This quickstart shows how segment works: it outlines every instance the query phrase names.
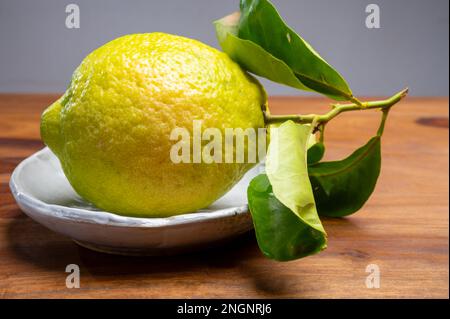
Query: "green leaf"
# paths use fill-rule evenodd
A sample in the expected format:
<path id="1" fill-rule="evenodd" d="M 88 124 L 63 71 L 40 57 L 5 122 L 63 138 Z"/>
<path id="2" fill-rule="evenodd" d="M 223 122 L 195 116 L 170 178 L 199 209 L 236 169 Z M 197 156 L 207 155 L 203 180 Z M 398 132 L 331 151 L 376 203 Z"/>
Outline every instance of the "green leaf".
<path id="1" fill-rule="evenodd" d="M 326 248 L 326 234 L 317 213 L 312 188 L 308 177 L 307 160 L 307 149 L 311 133 L 311 126 L 298 124 L 288 121 L 277 127 L 271 126 L 270 131 L 270 140 L 266 160 L 267 181 L 260 177 L 255 178 L 250 184 L 248 191 L 248 198 L 250 210 L 253 218 L 259 246 L 266 256 L 279 260 L 289 260 L 303 257 Z"/>
<path id="2" fill-rule="evenodd" d="M 251 211 L 258 243 L 261 250 L 266 257 L 280 261 L 287 261 L 304 257 L 321 251 L 326 248 L 326 238 L 323 233 L 311 227 L 305 223 L 299 218 L 288 208 L 281 203 L 274 195 L 269 181 L 266 174 L 255 177 L 251 182 L 248 189 L 249 206 Z"/>
<path id="3" fill-rule="evenodd" d="M 270 143 L 268 147 L 266 159 L 266 173 L 273 188 L 274 194 L 281 202 L 312 227 L 320 231 L 325 232 L 317 215 L 315 206 L 314 197 L 308 175 L 307 160 L 307 148 L 312 129 L 311 125 L 305 125 L 297 124 L 292 121 L 286 121 L 277 127 L 271 126 L 269 131 L 270 135 Z"/>
<path id="4" fill-rule="evenodd" d="M 307 161 L 308 165 L 311 165 L 320 162 L 320 161 L 323 157 L 325 152 L 325 147 L 323 143 L 322 142 L 318 142 L 311 146 L 308 150 L 307 157 Z"/>
<path id="5" fill-rule="evenodd" d="M 257 75 L 278 83 L 286 85 L 302 90 L 312 91 L 301 83 L 288 65 L 281 60 L 276 58 L 266 51 L 261 47 L 253 42 L 248 40 L 244 40 L 237 37 L 236 26 L 233 21 L 239 17 L 239 13 L 233 14 L 215 22 L 216 31 L 219 42 L 224 52 L 228 54 L 230 58 L 239 64 L 244 69 Z"/>
<path id="6" fill-rule="evenodd" d="M 380 172 L 381 164 L 381 136 L 378 135 L 370 139 L 367 144 L 357 150 L 348 157 L 340 161 L 324 162 L 314 164 L 309 166 L 309 176 L 314 191 L 314 195 L 319 214 L 323 216 L 336 217 L 341 217 L 349 215 L 359 210 L 369 198 L 375 188 L 376 183 Z"/>
<path id="7" fill-rule="evenodd" d="M 353 98 L 352 92 L 343 77 L 331 66 L 303 39 L 290 28 L 284 22 L 273 5 L 268 0 L 241 0 L 241 12 L 224 18 L 216 22 L 216 29 L 219 42 L 225 52 L 245 69 L 270 80 L 302 90 L 313 91 L 323 94 L 337 100 L 349 100 Z"/>

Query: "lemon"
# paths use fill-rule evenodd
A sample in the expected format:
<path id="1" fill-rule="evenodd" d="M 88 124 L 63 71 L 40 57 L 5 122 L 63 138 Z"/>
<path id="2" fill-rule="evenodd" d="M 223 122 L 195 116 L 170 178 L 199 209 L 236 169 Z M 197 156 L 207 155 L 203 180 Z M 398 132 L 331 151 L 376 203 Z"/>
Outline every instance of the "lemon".
<path id="1" fill-rule="evenodd" d="M 122 215 L 146 217 L 168 216 L 196 211 L 209 205 L 229 190 L 254 164 L 248 163 L 173 163 L 170 158 L 170 150 L 174 143 L 170 138 L 171 131 L 178 126 L 192 130 L 193 120 L 201 120 L 203 127 L 219 128 L 222 132 L 227 128 L 257 129 L 264 126 L 263 108 L 266 103 L 266 95 L 260 84 L 244 71 L 225 54 L 196 40 L 162 33 L 125 35 L 108 43 L 89 54 L 75 71 L 70 84 L 64 95 L 45 110 L 41 120 L 41 137 L 59 159 L 65 175 L 78 194 L 101 209 Z"/>

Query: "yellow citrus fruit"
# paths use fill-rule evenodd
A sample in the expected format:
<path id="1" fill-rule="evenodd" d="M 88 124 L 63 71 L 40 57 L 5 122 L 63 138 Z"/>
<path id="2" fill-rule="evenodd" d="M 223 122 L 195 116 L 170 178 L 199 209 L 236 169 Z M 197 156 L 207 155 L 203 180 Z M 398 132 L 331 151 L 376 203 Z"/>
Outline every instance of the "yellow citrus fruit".
<path id="1" fill-rule="evenodd" d="M 43 113 L 41 123 L 41 134 L 44 141 L 58 157 L 67 178 L 78 194 L 101 209 L 123 215 L 147 217 L 166 216 L 196 211 L 209 205 L 230 189 L 253 164 L 243 163 L 188 163 L 174 164 L 170 158 L 170 151 L 175 142 L 169 138 L 174 127 L 183 127 L 192 132 L 193 120 L 202 120 L 202 127 L 219 128 L 222 132 L 227 128 L 257 129 L 265 126 L 262 109 L 266 103 L 266 95 L 260 84 L 245 72 L 225 54 L 197 41 L 178 36 L 160 33 L 125 35 L 106 44 L 89 54 L 75 71 L 66 93 Z"/>

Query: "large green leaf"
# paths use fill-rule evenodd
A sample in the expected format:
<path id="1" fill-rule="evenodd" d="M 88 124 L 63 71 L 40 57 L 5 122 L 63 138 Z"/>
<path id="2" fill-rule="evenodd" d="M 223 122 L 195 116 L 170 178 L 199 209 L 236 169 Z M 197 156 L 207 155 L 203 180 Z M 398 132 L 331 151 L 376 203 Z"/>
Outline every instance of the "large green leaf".
<path id="1" fill-rule="evenodd" d="M 278 83 L 287 85 L 298 89 L 312 91 L 309 88 L 301 83 L 292 70 L 286 63 L 270 54 L 261 47 L 252 41 L 240 39 L 237 35 L 236 24 L 236 19 L 239 20 L 239 13 L 233 14 L 215 22 L 216 31 L 219 43 L 224 51 L 236 62 L 243 68 L 248 71 L 265 78 Z"/>
<path id="2" fill-rule="evenodd" d="M 271 138 L 266 159 L 266 168 L 267 178 L 259 176 L 251 182 L 248 191 L 248 198 L 250 210 L 253 218 L 259 246 L 268 257 L 280 260 L 289 260 L 299 258 L 320 251 L 326 247 L 326 234 L 317 213 L 312 188 L 308 177 L 307 158 L 307 150 L 311 133 L 311 126 L 298 124 L 288 121 L 277 127 L 270 127 L 270 134 Z"/>
<path id="3" fill-rule="evenodd" d="M 381 136 L 378 135 L 370 139 L 367 144 L 357 150 L 348 157 L 340 161 L 324 162 L 314 164 L 309 166 L 309 176 L 313 189 L 318 211 L 320 215 L 334 217 L 341 217 L 349 215 L 359 210 L 369 198 L 375 187 L 380 172 L 381 162 Z"/>
<path id="4" fill-rule="evenodd" d="M 268 0 L 241 0 L 241 12 L 224 18 L 215 23 L 219 42 L 226 53 L 248 71 L 285 85 L 304 90 L 315 91 L 337 100 L 347 100 L 352 99 L 353 95 L 348 85 L 341 75 L 332 67 L 303 39 L 290 28 L 284 22 L 273 5 Z"/>

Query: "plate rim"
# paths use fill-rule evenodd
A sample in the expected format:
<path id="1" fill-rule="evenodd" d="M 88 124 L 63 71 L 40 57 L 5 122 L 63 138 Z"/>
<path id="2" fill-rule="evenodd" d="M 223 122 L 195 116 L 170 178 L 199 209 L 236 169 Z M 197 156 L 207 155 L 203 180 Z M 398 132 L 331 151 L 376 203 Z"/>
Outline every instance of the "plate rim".
<path id="1" fill-rule="evenodd" d="M 154 228 L 175 226 L 179 225 L 202 222 L 249 214 L 248 205 L 245 205 L 222 209 L 210 212 L 200 210 L 196 212 L 166 217 L 158 217 L 154 218 L 142 217 L 134 217 L 124 216 L 104 211 L 93 211 L 81 208 L 70 207 L 54 204 L 49 204 L 33 196 L 29 195 L 22 189 L 18 177 L 26 165 L 40 155 L 44 154 L 52 151 L 47 147 L 46 147 L 32 154 L 20 162 L 13 171 L 10 178 L 9 187 L 14 198 L 19 206 L 23 204 L 37 211 L 40 215 L 80 223 L 85 223 L 97 225 L 105 225 L 117 227 L 127 227 Z M 28 216 L 29 213 L 22 209 Z"/>

